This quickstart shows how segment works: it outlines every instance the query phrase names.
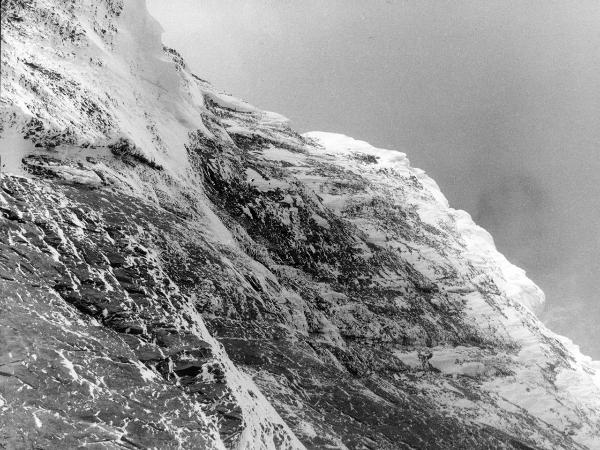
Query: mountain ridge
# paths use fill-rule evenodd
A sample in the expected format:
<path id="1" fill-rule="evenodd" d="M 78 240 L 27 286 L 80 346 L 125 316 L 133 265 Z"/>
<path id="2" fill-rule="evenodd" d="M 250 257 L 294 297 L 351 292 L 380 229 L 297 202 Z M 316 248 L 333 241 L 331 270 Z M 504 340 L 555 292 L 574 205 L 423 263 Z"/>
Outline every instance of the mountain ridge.
<path id="1" fill-rule="evenodd" d="M 495 250 L 492 238 L 463 212 L 452 210 L 432 179 L 410 166 L 404 153 L 376 148 L 344 136 L 325 133 L 296 134 L 281 115 L 262 111 L 217 89 L 189 71 L 177 51 L 162 46 L 159 25 L 147 12 L 144 1 L 13 0 L 2 4 L 2 93 L 0 153 L 6 165 L 0 190 L 0 275 L 3 379 L 0 392 L 0 442 L 9 447 L 92 446 L 98 448 L 592 448 L 600 443 L 600 380 L 597 363 L 582 355 L 572 342 L 547 330 L 532 311 L 543 303 L 543 292 Z"/>

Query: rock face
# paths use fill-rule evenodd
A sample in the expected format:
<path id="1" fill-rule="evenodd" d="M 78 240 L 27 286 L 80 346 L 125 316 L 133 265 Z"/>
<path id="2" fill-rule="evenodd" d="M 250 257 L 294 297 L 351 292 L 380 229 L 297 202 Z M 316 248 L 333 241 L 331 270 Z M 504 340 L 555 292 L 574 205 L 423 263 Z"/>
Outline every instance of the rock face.
<path id="1" fill-rule="evenodd" d="M 278 114 L 261 111 L 218 90 L 188 71 L 180 55 L 160 43 L 160 28 L 147 12 L 143 0 L 8 0 L 2 3 L 1 155 L 4 166 L 0 181 L 0 446 L 7 448 L 420 448 L 600 448 L 600 368 L 569 341 L 547 330 L 533 313 L 544 300 L 540 290 L 495 250 L 491 237 L 462 212 L 450 209 L 435 183 L 398 152 L 376 148 L 344 136 L 322 133 L 296 134 Z"/>

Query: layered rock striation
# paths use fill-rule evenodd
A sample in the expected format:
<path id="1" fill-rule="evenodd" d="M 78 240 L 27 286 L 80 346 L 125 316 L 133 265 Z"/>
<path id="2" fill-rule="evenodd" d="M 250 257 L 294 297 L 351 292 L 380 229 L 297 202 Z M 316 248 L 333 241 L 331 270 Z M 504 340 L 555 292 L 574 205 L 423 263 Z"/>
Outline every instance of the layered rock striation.
<path id="1" fill-rule="evenodd" d="M 344 136 L 325 133 L 297 134 L 282 116 L 260 110 L 217 89 L 190 72 L 177 52 L 160 44 L 160 28 L 140 0 L 14 0 L 2 2 L 2 66 L 0 116 L 0 153 L 4 167 L 0 181 L 0 445 L 9 448 L 379 448 L 598 448 L 600 444 L 600 380 L 597 363 L 582 355 L 569 340 L 551 332 L 534 316 L 543 301 L 542 291 L 495 250 L 492 238 L 463 212 L 451 209 L 433 180 L 410 165 L 404 153 L 376 148 Z"/>

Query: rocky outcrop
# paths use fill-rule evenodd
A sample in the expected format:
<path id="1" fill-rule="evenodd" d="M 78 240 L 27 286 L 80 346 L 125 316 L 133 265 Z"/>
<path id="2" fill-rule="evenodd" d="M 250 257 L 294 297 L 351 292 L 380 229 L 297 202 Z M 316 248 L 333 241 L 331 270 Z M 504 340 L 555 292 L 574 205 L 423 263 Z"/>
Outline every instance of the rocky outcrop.
<path id="1" fill-rule="evenodd" d="M 2 96 L 0 153 L 6 166 L 0 184 L 0 443 L 9 448 L 103 447 L 110 448 L 594 448 L 600 445 L 600 382 L 596 365 L 570 342 L 546 329 L 533 313 L 544 300 L 540 290 L 495 250 L 492 239 L 463 212 L 451 209 L 433 181 L 398 152 L 376 148 L 344 136 L 322 133 L 296 134 L 283 117 L 257 109 L 218 90 L 189 72 L 177 51 L 162 47 L 158 25 L 147 13 L 143 1 L 28 0 L 2 4 Z"/>

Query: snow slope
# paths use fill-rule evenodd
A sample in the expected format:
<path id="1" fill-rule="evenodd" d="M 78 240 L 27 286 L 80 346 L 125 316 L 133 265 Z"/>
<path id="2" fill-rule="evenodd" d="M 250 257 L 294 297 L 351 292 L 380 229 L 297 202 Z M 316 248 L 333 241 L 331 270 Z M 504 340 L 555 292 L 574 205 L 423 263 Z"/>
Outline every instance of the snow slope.
<path id="1" fill-rule="evenodd" d="M 2 3 L 2 70 L 0 108 L 0 154 L 6 166 L 0 182 L 0 358 L 2 382 L 0 393 L 0 442 L 9 447 L 96 446 L 100 448 L 548 448 L 600 448 L 600 368 L 567 339 L 550 332 L 534 315 L 545 299 L 540 289 L 496 250 L 491 237 L 464 212 L 451 209 L 437 186 L 423 171 L 411 167 L 405 154 L 377 148 L 345 136 L 318 132 L 298 135 L 281 115 L 263 111 L 220 91 L 190 72 L 176 51 L 161 46 L 159 24 L 147 12 L 144 0 L 13 0 Z"/>

